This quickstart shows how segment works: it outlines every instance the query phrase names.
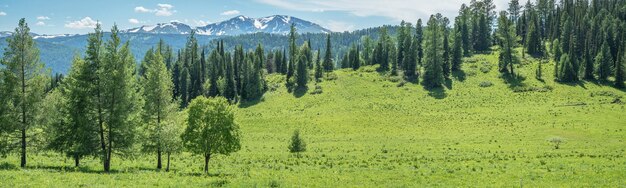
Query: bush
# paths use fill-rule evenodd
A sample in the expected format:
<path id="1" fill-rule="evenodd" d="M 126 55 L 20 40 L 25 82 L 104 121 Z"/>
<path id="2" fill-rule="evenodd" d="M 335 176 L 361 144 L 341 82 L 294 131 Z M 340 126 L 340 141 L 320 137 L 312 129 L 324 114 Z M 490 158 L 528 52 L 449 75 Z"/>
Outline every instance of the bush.
<path id="1" fill-rule="evenodd" d="M 322 87 L 318 85 L 316 85 L 314 90 L 309 93 L 313 95 L 318 94 L 322 94 L 323 90 L 322 92 Z"/>
<path id="2" fill-rule="evenodd" d="M 401 81 L 395 86 L 400 87 L 406 86 L 405 85 L 407 82 L 403 80 Z"/>
<path id="3" fill-rule="evenodd" d="M 489 87 L 493 86 L 493 83 L 489 81 L 483 81 L 478 85 L 481 87 Z"/>
<path id="4" fill-rule="evenodd" d="M 390 76 L 386 79 L 389 81 L 395 83 L 402 81 L 403 81 L 402 77 L 400 76 Z"/>
<path id="5" fill-rule="evenodd" d="M 480 71 L 484 73 L 486 73 L 490 72 L 490 71 L 492 67 L 492 65 L 491 64 L 487 62 L 483 62 L 480 68 Z"/>
<path id="6" fill-rule="evenodd" d="M 332 72 L 328 72 L 330 73 L 325 73 L 324 79 L 330 81 L 338 79 L 338 75 L 337 77 L 336 73 Z"/>
<path id="7" fill-rule="evenodd" d="M 288 148 L 291 153 L 298 153 L 306 151 L 306 145 L 304 141 L 300 136 L 299 130 L 295 130 L 291 138 L 291 142 Z"/>

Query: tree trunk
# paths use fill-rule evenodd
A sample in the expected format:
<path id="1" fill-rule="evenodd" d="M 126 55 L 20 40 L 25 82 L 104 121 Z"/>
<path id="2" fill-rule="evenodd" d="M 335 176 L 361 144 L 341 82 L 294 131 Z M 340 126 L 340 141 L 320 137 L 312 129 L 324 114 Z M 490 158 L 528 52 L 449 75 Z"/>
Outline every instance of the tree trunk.
<path id="1" fill-rule="evenodd" d="M 205 165 L 204 169 L 205 173 L 209 174 L 208 173 L 208 163 L 210 159 L 210 154 L 205 154 Z"/>
<path id="2" fill-rule="evenodd" d="M 158 170 L 162 169 L 162 157 L 161 150 L 159 147 L 157 150 L 157 168 Z"/>
<path id="3" fill-rule="evenodd" d="M 75 167 L 79 167 L 80 163 L 80 158 L 76 153 L 74 157 Z"/>
<path id="4" fill-rule="evenodd" d="M 169 172 L 170 166 L 170 154 L 172 153 L 168 152 L 167 153 L 167 159 L 166 172 Z"/>
<path id="5" fill-rule="evenodd" d="M 20 165 L 23 169 L 25 167 L 26 163 L 26 132 L 25 128 L 22 128 L 21 133 L 21 161 Z M 25 119 L 25 118 L 26 117 L 22 118 Z"/>

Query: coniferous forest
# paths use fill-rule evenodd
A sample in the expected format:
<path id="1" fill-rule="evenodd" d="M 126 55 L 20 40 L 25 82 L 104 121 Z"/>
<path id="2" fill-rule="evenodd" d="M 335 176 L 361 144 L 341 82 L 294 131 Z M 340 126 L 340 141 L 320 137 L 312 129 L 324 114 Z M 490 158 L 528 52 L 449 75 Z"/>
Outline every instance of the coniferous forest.
<path id="1" fill-rule="evenodd" d="M 40 52 L 26 19 L 20 19 L 6 42 L 0 70 L 0 187 L 151 186 L 311 187 L 455 187 L 459 186 L 532 187 L 620 187 L 626 178 L 626 111 L 624 107 L 626 62 L 626 0 L 542 0 L 523 2 L 511 0 L 506 7 L 496 7 L 494 0 L 473 0 L 468 4 L 459 4 L 457 16 L 448 18 L 440 14 L 390 25 L 351 32 L 318 34 L 300 33 L 294 23 L 286 35 L 260 33 L 219 37 L 204 43 L 193 30 L 188 34 L 183 48 L 176 48 L 161 39 L 137 59 L 132 49 L 133 43 L 119 38 L 124 34 L 116 25 L 103 29 L 99 23 L 87 36 L 85 49 L 73 55 L 69 71 L 63 74 L 51 72 L 40 58 Z"/>

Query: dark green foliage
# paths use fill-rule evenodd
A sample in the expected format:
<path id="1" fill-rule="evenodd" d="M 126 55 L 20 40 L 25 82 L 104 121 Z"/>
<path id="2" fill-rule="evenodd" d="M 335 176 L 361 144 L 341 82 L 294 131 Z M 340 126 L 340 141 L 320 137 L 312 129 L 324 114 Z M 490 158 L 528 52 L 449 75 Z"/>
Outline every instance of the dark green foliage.
<path id="1" fill-rule="evenodd" d="M 442 67 L 444 57 L 443 56 L 443 30 L 444 28 L 442 19 L 440 14 L 436 15 L 431 15 L 426 27 L 424 35 L 424 56 L 423 60 L 424 68 L 424 72 L 422 82 L 426 87 L 431 88 L 440 87 L 444 82 L 444 77 Z"/>
<path id="2" fill-rule="evenodd" d="M 462 33 L 461 28 L 462 30 L 461 22 L 459 17 L 457 17 L 455 23 L 455 27 L 453 33 L 453 45 L 452 45 L 450 61 L 451 65 L 451 70 L 453 71 L 457 71 L 461 70 L 463 53 L 462 38 Z"/>
<path id="3" fill-rule="evenodd" d="M 500 14 L 498 26 L 498 35 L 501 47 L 499 58 L 499 68 L 500 72 L 506 72 L 510 74 L 514 74 L 514 64 L 518 62 L 515 50 L 514 51 L 515 45 L 515 29 L 512 23 L 507 17 L 507 13 L 503 10 Z"/>
<path id="4" fill-rule="evenodd" d="M 422 65 L 423 51 L 423 47 L 422 47 L 424 35 L 423 37 L 423 26 L 421 18 L 420 20 L 419 18 L 416 24 L 416 29 L 414 46 L 415 44 L 417 49 L 416 53 L 417 65 Z"/>
<path id="5" fill-rule="evenodd" d="M 315 66 L 315 80 L 319 82 L 321 79 L 323 75 L 324 70 L 323 69 L 322 65 L 320 63 L 320 50 L 318 50 L 317 55 Z"/>
<path id="6" fill-rule="evenodd" d="M 531 18 L 528 26 L 526 38 L 525 49 L 526 47 L 526 52 L 532 55 L 536 55 L 538 55 L 536 56 L 543 55 L 542 49 L 543 50 L 541 38 L 541 34 L 539 26 L 539 21 L 535 12 L 531 13 Z"/>
<path id="7" fill-rule="evenodd" d="M 332 59 L 332 54 L 331 49 L 332 49 L 330 37 L 330 34 L 327 35 L 326 45 L 326 49 L 324 57 L 323 68 L 324 66 L 324 71 L 329 72 L 330 72 L 334 69 L 334 65 Z"/>
<path id="8" fill-rule="evenodd" d="M 299 52 L 298 58 L 296 74 L 296 85 L 300 88 L 306 88 L 307 83 L 309 79 L 308 66 L 307 68 L 308 60 L 309 60 L 306 56 L 306 52 L 310 50 L 307 43 L 305 43 L 300 49 L 300 54 Z"/>
<path id="9" fill-rule="evenodd" d="M 569 54 L 563 54 L 561 58 L 560 63 L 559 61 L 560 68 L 557 80 L 561 82 L 573 82 L 578 81 L 577 73 L 576 72 L 573 65 L 575 63 L 573 58 L 572 60 Z"/>
<path id="10" fill-rule="evenodd" d="M 306 144 L 302 138 L 301 139 L 299 130 L 295 130 L 291 138 L 288 148 L 291 153 L 300 153 L 306 151 Z"/>
<path id="11" fill-rule="evenodd" d="M 597 79 L 602 81 L 606 81 L 611 74 L 611 67 L 613 60 L 613 58 L 609 50 L 608 42 L 604 42 L 602 45 L 600 52 L 598 54 L 595 59 L 596 69 L 595 67 L 595 72 L 597 76 Z"/>
<path id="12" fill-rule="evenodd" d="M 449 22 L 448 18 L 444 18 L 443 21 L 442 25 L 443 29 L 443 61 L 442 66 L 443 74 L 445 78 L 449 78 L 451 72 L 450 51 L 450 40 L 449 42 L 450 29 L 448 28 Z"/>
<path id="13" fill-rule="evenodd" d="M 291 80 L 290 79 L 294 74 L 295 69 L 294 67 L 295 65 L 298 61 L 297 57 L 299 53 L 296 44 L 296 30 L 294 25 L 292 24 L 289 36 L 289 61 L 287 75 L 287 80 Z"/>
<path id="14" fill-rule="evenodd" d="M 622 60 L 617 62 L 619 63 L 617 65 L 615 68 L 615 84 L 614 84 L 616 88 L 625 88 L 624 81 L 625 81 L 626 65 L 625 66 L 626 60 L 626 53 L 624 53 Z"/>

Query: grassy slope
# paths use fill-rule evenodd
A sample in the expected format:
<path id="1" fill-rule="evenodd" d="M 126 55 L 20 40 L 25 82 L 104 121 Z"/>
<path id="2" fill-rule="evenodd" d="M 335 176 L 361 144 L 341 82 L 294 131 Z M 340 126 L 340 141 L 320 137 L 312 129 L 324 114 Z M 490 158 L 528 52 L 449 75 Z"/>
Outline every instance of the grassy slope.
<path id="1" fill-rule="evenodd" d="M 108 175 L 99 174 L 100 166 L 97 159 L 84 160 L 85 168 L 73 170 L 71 160 L 65 161 L 55 154 L 51 156 L 40 154 L 31 159 L 27 171 L 13 166 L 19 164 L 18 156 L 11 156 L 1 163 L 0 178 L 5 182 L 1 186 L 98 185 L 102 186 L 121 185 L 131 186 L 146 185 L 253 186 L 268 186 L 270 182 L 285 186 L 314 186 L 318 187 L 353 186 L 389 187 L 426 185 L 431 186 L 520 186 L 543 187 L 552 185 L 571 186 L 609 186 L 622 185 L 626 176 L 625 142 L 626 134 L 626 111 L 623 104 L 612 104 L 614 97 L 597 94 L 601 92 L 624 96 L 624 91 L 588 82 L 572 85 L 554 83 L 552 75 L 553 64 L 544 65 L 545 83 L 535 80 L 534 75 L 536 63 L 526 64 L 517 69 L 527 78 L 517 85 L 532 87 L 552 86 L 553 91 L 512 93 L 512 85 L 503 81 L 496 70 L 497 58 L 496 54 L 473 56 L 478 62 L 464 64 L 465 79 L 453 79 L 447 90 L 429 91 L 418 85 L 410 83 L 401 88 L 374 72 L 344 70 L 336 71 L 338 79 L 322 82 L 323 93 L 318 95 L 305 94 L 300 97 L 288 92 L 283 86 L 265 95 L 262 102 L 238 109 L 238 120 L 244 134 L 242 150 L 230 156 L 219 156 L 210 163 L 212 174 L 208 177 L 201 174 L 202 158 L 185 154 L 174 156 L 172 167 L 175 172 L 165 173 L 152 171 L 154 157 L 139 157 L 133 160 L 115 160 L 113 166 L 119 172 Z M 298 159 L 287 152 L 288 141 L 294 129 L 300 129 L 308 145 L 307 151 Z M 546 140 L 556 135 L 567 141 L 557 150 Z M 480 70 L 484 61 L 490 62 L 491 70 L 485 74 Z M 484 81 L 491 81 L 494 86 L 484 88 L 477 86 Z"/>

